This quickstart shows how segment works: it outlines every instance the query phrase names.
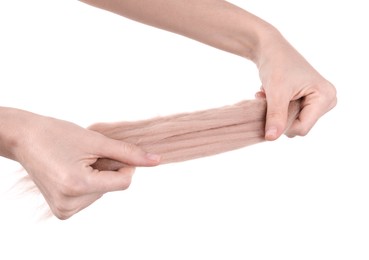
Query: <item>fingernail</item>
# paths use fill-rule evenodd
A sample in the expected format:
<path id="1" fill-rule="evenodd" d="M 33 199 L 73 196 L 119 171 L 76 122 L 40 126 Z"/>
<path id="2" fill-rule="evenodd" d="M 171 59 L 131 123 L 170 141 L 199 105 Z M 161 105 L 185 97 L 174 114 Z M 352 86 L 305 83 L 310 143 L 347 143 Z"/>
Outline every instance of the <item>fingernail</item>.
<path id="1" fill-rule="evenodd" d="M 274 139 L 277 135 L 277 128 L 275 127 L 270 127 L 266 132 L 265 137 L 268 139 Z"/>
<path id="2" fill-rule="evenodd" d="M 161 156 L 156 154 L 148 153 L 146 154 L 146 158 L 150 160 L 155 162 L 159 162 L 161 158 Z"/>

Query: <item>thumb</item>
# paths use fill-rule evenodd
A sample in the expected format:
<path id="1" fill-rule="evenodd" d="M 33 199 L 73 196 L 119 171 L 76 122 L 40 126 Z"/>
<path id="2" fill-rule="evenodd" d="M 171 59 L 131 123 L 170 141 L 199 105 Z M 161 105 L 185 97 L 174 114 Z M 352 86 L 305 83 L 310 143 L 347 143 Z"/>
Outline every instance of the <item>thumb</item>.
<path id="1" fill-rule="evenodd" d="M 287 122 L 288 112 L 289 100 L 285 100 L 280 97 L 270 97 L 269 98 L 267 94 L 267 112 L 266 116 L 265 135 L 265 139 L 269 141 L 275 140 L 283 134 L 285 130 Z"/>
<path id="2" fill-rule="evenodd" d="M 100 157 L 105 158 L 111 159 L 131 166 L 155 166 L 159 164 L 160 160 L 160 155 L 148 153 L 139 147 L 133 144 L 111 139 L 102 135 L 101 134 L 100 145 L 96 148 L 98 149 L 96 154 Z"/>

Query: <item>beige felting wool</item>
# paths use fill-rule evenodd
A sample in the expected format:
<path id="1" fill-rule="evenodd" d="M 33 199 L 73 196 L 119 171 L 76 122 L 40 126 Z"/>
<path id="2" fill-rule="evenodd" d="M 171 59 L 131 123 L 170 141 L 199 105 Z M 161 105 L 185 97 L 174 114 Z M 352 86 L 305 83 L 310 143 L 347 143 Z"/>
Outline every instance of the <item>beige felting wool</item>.
<path id="1" fill-rule="evenodd" d="M 89 129 L 99 132 L 108 137 L 130 143 L 136 144 L 148 152 L 162 155 L 161 164 L 171 163 L 184 161 L 217 154 L 248 146 L 257 143 L 263 142 L 265 133 L 266 101 L 262 99 L 251 100 L 243 101 L 234 105 L 230 106 L 189 113 L 185 113 L 133 122 L 103 123 L 94 124 Z M 125 165 L 121 163 L 108 159 L 100 158 L 92 167 L 101 170 L 116 170 Z M 298 116 L 300 109 L 300 101 L 295 101 L 290 103 L 288 120 L 289 124 Z"/>

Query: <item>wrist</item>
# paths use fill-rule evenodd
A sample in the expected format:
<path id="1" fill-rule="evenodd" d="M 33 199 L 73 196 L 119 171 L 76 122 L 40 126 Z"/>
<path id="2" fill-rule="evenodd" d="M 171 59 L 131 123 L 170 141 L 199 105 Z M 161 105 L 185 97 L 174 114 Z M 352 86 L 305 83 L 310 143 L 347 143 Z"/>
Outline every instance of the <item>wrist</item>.
<path id="1" fill-rule="evenodd" d="M 0 156 L 2 156 L 14 160 L 19 161 L 21 156 L 21 152 L 27 144 L 27 135 L 29 134 L 30 124 L 33 120 L 32 118 L 36 115 L 29 112 L 13 108 L 0 107 Z"/>
<path id="2" fill-rule="evenodd" d="M 240 21 L 233 29 L 233 33 L 230 38 L 234 48 L 235 49 L 234 53 L 238 55 L 248 59 L 254 62 L 258 68 L 263 61 L 272 55 L 275 50 L 276 45 L 280 44 L 286 41 L 280 32 L 272 25 L 258 17 L 248 12 L 243 10 L 241 16 L 237 19 Z"/>
<path id="3" fill-rule="evenodd" d="M 260 29 L 257 30 L 256 40 L 257 40 L 252 51 L 252 54 L 250 58 L 256 65 L 259 70 L 263 63 L 271 57 L 275 56 L 277 54 L 276 51 L 281 50 L 282 46 L 286 44 L 286 41 L 280 32 L 276 28 L 269 24 L 263 24 Z"/>

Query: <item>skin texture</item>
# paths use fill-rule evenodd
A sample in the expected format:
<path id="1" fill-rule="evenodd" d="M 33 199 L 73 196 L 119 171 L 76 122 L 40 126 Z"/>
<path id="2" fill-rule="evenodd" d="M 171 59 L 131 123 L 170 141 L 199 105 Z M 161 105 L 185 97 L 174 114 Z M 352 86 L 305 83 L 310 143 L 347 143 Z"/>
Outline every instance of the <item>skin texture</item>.
<path id="1" fill-rule="evenodd" d="M 252 14 L 226 1 L 218 0 L 85 0 L 84 2 L 140 22 L 185 36 L 225 51 L 241 56 L 254 62 L 258 69 L 262 87 L 255 95 L 259 98 L 265 98 L 267 103 L 266 119 L 264 135 L 265 140 L 276 140 L 283 132 L 292 137 L 298 135 L 306 135 L 320 117 L 336 105 L 336 91 L 333 85 L 324 78 L 299 54 L 273 26 Z M 18 161 L 27 171 L 44 196 L 54 214 L 61 219 L 66 219 L 92 203 L 106 192 L 125 189 L 129 186 L 134 166 L 153 166 L 159 163 L 160 157 L 156 155 L 149 156 L 139 148 L 134 145 L 111 139 L 95 131 L 84 129 L 71 123 L 11 108 L 0 108 L 0 155 Z M 108 158 L 130 166 L 111 171 L 100 171 L 90 167 L 100 158 Z M 288 108 L 290 101 L 301 100 L 301 110 L 298 117 L 287 128 Z"/>

